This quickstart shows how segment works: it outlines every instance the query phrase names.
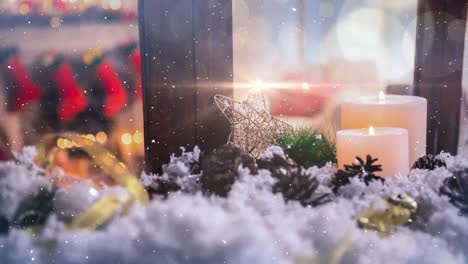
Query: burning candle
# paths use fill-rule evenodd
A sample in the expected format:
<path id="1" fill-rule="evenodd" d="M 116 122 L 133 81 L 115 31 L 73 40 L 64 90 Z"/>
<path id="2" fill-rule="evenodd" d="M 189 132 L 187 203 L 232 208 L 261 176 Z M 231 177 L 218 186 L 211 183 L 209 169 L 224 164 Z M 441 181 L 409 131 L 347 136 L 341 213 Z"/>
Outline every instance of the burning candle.
<path id="1" fill-rule="evenodd" d="M 382 127 L 389 127 L 404 128 L 408 130 L 409 142 L 409 164 L 413 163 L 420 157 L 426 155 L 426 138 L 427 102 L 425 98 L 413 96 L 391 95 L 384 95 L 382 91 L 378 96 L 361 97 L 353 100 L 345 101 L 341 107 L 341 113 L 342 117 L 341 121 L 342 129 L 349 129 L 366 128 L 372 125 Z"/>
<path id="2" fill-rule="evenodd" d="M 370 126 L 370 128 L 341 130 L 337 132 L 336 142 L 338 163 L 338 168 L 344 168 L 344 164 L 351 164 L 355 162 L 357 156 L 365 159 L 366 155 L 370 155 L 374 158 L 378 158 L 377 164 L 381 164 L 383 171 L 376 174 L 385 177 L 389 177 L 399 173 L 404 175 L 409 172 L 408 154 L 408 130 L 401 128 L 379 127 L 375 127 Z"/>

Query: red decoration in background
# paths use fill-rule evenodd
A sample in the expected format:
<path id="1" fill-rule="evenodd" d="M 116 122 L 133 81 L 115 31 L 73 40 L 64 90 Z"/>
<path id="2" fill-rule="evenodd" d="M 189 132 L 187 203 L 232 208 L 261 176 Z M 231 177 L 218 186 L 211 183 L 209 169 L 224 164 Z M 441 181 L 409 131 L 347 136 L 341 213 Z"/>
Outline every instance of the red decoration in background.
<path id="1" fill-rule="evenodd" d="M 23 110 L 26 105 L 30 103 L 39 99 L 41 95 L 41 90 L 31 79 L 19 57 L 16 53 L 16 50 L 11 49 L 3 52 L 8 53 L 12 53 L 9 55 L 4 53 L 5 59 L 1 66 L 2 69 L 5 74 L 7 80 L 12 84 L 8 88 L 13 90 L 9 99 L 8 106 L 8 110 L 16 112 Z"/>
<path id="2" fill-rule="evenodd" d="M 54 0 L 54 6 L 60 10 L 62 12 L 66 11 L 67 7 L 66 9 L 66 5 L 63 0 Z"/>
<path id="3" fill-rule="evenodd" d="M 104 60 L 96 66 L 96 70 L 95 71 L 99 82 L 103 88 L 106 94 L 106 98 L 104 103 L 103 112 L 104 116 L 108 118 L 114 117 L 125 105 L 127 101 L 127 94 L 116 72 L 113 67 L 108 61 Z"/>
<path id="4" fill-rule="evenodd" d="M 271 107 L 270 111 L 273 116 L 304 116 L 311 117 L 322 111 L 328 99 L 326 91 L 332 87 L 315 87 L 312 89 L 307 90 L 302 88 L 303 87 L 298 83 L 298 87 L 294 87 L 287 89 L 281 89 L 269 91 L 266 92 Z"/>
<path id="5" fill-rule="evenodd" d="M 326 83 L 318 85 L 316 80 L 312 80 L 304 72 L 290 72 L 283 77 L 282 80 L 287 83 L 297 85 L 283 89 L 276 89 L 268 90 L 267 88 L 266 95 L 270 104 L 270 111 L 273 116 L 291 116 L 312 117 L 321 112 L 329 101 L 337 91 L 337 87 L 330 83 Z"/>
<path id="6" fill-rule="evenodd" d="M 87 100 L 78 84 L 74 78 L 72 69 L 70 65 L 66 62 L 62 62 L 52 74 L 52 80 L 54 81 L 60 95 L 60 102 L 57 109 L 58 116 L 60 120 L 66 122 L 71 120 L 75 117 L 86 108 L 87 104 Z"/>
<path id="7" fill-rule="evenodd" d="M 131 53 L 129 57 L 134 68 L 136 72 L 136 76 L 137 80 L 136 79 L 137 85 L 136 84 L 137 89 L 137 98 L 140 99 L 142 98 L 142 81 L 141 77 L 142 73 L 141 66 L 141 59 L 140 50 L 138 47 L 136 50 Z"/>
<path id="8" fill-rule="evenodd" d="M 20 4 L 25 5 L 31 9 L 34 7 L 34 1 L 32 0 L 24 0 L 20 2 L 22 3 Z"/>
<path id="9" fill-rule="evenodd" d="M 63 56 L 58 56 L 53 53 L 45 53 L 43 59 L 43 65 L 49 69 L 47 71 L 50 75 L 46 77 L 53 83 L 59 94 L 60 100 L 57 109 L 57 115 L 59 120 L 65 122 L 72 120 L 88 106 L 88 101 L 82 90 L 83 90 L 75 79 L 73 70 L 70 64 L 64 60 Z M 5 79 L 7 82 L 7 87 L 10 91 L 8 101 L 8 106 L 10 111 L 20 111 L 29 103 L 37 100 L 41 97 L 42 91 L 32 80 L 18 56 L 16 48 L 11 47 L 0 51 L 0 71 L 4 72 Z M 98 51 L 95 51 L 84 55 L 84 61 L 93 72 L 96 77 L 99 86 L 105 93 L 102 112 L 105 117 L 111 119 L 124 107 L 128 99 L 128 94 L 112 64 Z M 126 48 L 125 55 L 127 62 L 135 70 L 135 78 L 137 93 L 137 98 L 141 100 L 142 95 L 141 80 L 141 57 L 137 42 L 132 42 Z"/>
<path id="10" fill-rule="evenodd" d="M 129 41 L 124 43 L 120 46 L 120 49 L 123 54 L 123 56 L 127 58 L 129 63 L 131 64 L 135 72 L 135 85 L 138 99 L 141 100 L 142 96 L 142 81 L 141 77 L 142 73 L 141 66 L 141 56 L 139 47 L 137 42 L 133 41 Z"/>

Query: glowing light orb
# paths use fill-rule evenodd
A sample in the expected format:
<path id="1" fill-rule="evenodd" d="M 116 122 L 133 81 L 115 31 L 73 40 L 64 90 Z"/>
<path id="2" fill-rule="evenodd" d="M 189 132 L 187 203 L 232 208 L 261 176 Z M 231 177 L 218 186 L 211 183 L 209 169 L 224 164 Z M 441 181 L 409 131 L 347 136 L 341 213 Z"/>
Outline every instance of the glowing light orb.
<path id="1" fill-rule="evenodd" d="M 121 137 L 121 139 L 122 143 L 126 145 L 130 145 L 131 144 L 133 140 L 132 139 L 132 135 L 129 133 L 124 133 Z"/>
<path id="2" fill-rule="evenodd" d="M 107 134 L 105 132 L 101 131 L 102 132 L 98 132 L 95 137 L 97 142 L 101 144 L 105 144 L 107 140 Z"/>
<path id="3" fill-rule="evenodd" d="M 138 131 L 136 131 L 133 136 L 133 141 L 138 144 L 139 144 L 143 143 L 144 139 L 144 134 Z"/>

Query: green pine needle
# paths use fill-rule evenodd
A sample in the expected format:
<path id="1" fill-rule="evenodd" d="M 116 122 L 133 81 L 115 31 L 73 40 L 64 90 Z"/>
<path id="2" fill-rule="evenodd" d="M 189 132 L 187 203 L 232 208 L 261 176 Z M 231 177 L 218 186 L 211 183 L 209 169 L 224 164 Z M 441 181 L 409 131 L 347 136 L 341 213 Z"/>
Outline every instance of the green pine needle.
<path id="1" fill-rule="evenodd" d="M 314 166 L 322 167 L 328 162 L 336 163 L 336 149 L 334 144 L 328 140 L 325 136 L 314 129 L 308 127 L 296 128 L 290 133 L 279 135 L 276 141 L 279 146 L 282 147 L 286 154 L 297 163 L 307 168 Z"/>

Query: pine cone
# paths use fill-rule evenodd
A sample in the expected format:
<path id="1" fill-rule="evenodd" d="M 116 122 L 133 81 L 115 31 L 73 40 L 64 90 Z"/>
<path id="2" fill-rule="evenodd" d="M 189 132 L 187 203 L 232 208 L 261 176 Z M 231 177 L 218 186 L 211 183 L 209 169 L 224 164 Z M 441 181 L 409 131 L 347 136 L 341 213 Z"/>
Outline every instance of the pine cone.
<path id="1" fill-rule="evenodd" d="M 422 169 L 433 170 L 438 167 L 446 167 L 446 163 L 442 160 L 431 154 L 428 154 L 428 155 L 421 157 L 414 163 L 411 169 Z"/>
<path id="2" fill-rule="evenodd" d="M 150 196 L 150 198 L 152 198 L 156 195 L 160 195 L 164 197 L 165 198 L 172 192 L 176 192 L 180 190 L 181 190 L 181 186 L 177 183 L 176 178 L 172 177 L 164 179 L 160 178 L 159 178 L 146 187 L 146 189 Z"/>
<path id="3" fill-rule="evenodd" d="M 200 178 L 200 181 L 203 192 L 218 195 L 224 197 L 226 197 L 235 181 L 238 176 L 238 169 L 241 165 L 250 169 L 251 175 L 256 174 L 257 170 L 255 160 L 241 149 L 238 147 L 230 145 L 224 145 L 204 157 L 201 164 L 202 174 Z"/>
<path id="4" fill-rule="evenodd" d="M 281 192 L 283 195 L 285 201 L 295 200 L 300 202 L 304 206 L 317 206 L 325 203 L 330 201 L 330 196 L 328 193 L 318 194 L 315 193 L 319 185 L 318 181 L 315 177 L 311 177 L 305 174 L 301 173 L 283 177 L 273 186 L 273 193 Z"/>
<path id="5" fill-rule="evenodd" d="M 272 159 L 261 159 L 257 160 L 258 167 L 261 169 L 266 169 L 270 171 L 272 176 L 278 180 L 273 187 L 273 193 L 282 192 L 285 201 L 296 200 L 300 202 L 304 206 L 317 206 L 330 201 L 330 196 L 328 193 L 318 194 L 316 193 L 319 183 L 315 177 L 311 177 L 305 173 L 304 169 L 289 159 L 276 154 L 275 153 Z"/>
<path id="6" fill-rule="evenodd" d="M 295 174 L 297 174 L 300 168 L 295 162 L 288 158 L 284 158 L 278 154 L 274 154 L 272 159 L 261 159 L 257 160 L 257 164 L 259 169 L 265 169 L 270 171 L 272 176 L 277 179 L 280 179 L 284 177 L 291 177 Z"/>
<path id="7" fill-rule="evenodd" d="M 0 235 L 8 234 L 9 232 L 9 222 L 7 218 L 3 216 L 0 216 Z"/>
<path id="8" fill-rule="evenodd" d="M 373 165 L 378 159 L 374 159 L 369 155 L 367 155 L 365 163 L 360 157 L 356 157 L 359 163 L 360 164 L 344 165 L 344 170 L 340 170 L 336 173 L 331 182 L 332 188 L 335 193 L 337 193 L 339 188 L 350 183 L 350 178 L 357 177 L 364 181 L 367 186 L 371 181 L 378 180 L 384 182 L 383 178 L 374 174 L 374 172 L 382 171 L 382 165 Z"/>
<path id="9" fill-rule="evenodd" d="M 449 197 L 452 204 L 460 209 L 460 214 L 468 215 L 468 169 L 463 169 L 465 170 L 456 171 L 452 177 L 449 177 L 444 180 L 443 184 L 440 189 L 440 193 Z"/>
<path id="10" fill-rule="evenodd" d="M 41 188 L 37 194 L 33 196 L 27 198 L 20 203 L 15 213 L 11 222 L 11 225 L 20 228 L 27 228 L 27 227 L 45 224 L 49 215 L 54 211 L 53 205 L 53 201 L 55 197 L 55 190 L 49 190 L 45 188 Z"/>

